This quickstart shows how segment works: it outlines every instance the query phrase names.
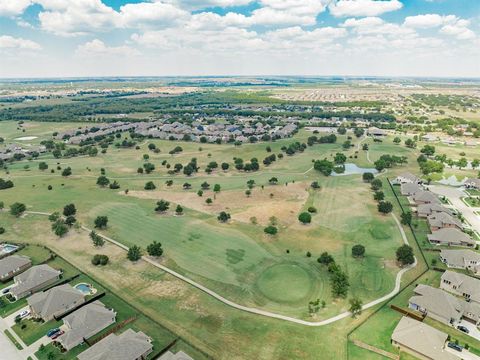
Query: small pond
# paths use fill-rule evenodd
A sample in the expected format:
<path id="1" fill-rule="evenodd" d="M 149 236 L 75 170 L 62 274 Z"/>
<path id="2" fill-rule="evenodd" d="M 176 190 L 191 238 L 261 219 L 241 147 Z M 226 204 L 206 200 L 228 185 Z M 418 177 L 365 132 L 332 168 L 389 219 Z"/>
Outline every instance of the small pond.
<path id="1" fill-rule="evenodd" d="M 375 168 L 363 168 L 359 167 L 355 164 L 351 163 L 346 163 L 347 164 L 344 164 L 345 171 L 341 173 L 332 172 L 331 176 L 341 176 L 357 174 L 362 174 L 368 172 L 375 174 L 379 173 L 378 172 Z"/>

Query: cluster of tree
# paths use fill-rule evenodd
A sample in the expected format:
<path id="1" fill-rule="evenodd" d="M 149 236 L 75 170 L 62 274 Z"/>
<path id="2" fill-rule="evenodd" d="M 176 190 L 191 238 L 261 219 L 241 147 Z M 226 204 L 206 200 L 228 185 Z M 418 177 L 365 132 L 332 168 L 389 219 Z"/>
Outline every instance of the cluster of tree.
<path id="1" fill-rule="evenodd" d="M 10 214 L 17 217 L 21 216 L 26 210 L 26 205 L 22 203 L 16 202 L 10 206 Z"/>
<path id="2" fill-rule="evenodd" d="M 298 152 L 302 152 L 306 149 L 307 145 L 303 143 L 297 142 L 293 142 L 295 143 L 292 143 L 287 146 L 282 146 L 281 150 L 285 152 L 286 154 L 290 156 L 293 155 Z"/>
<path id="3" fill-rule="evenodd" d="M 162 244 L 156 241 L 154 241 L 154 242 L 148 245 L 147 248 L 147 252 L 150 256 L 154 257 L 158 257 L 162 256 L 164 251 L 163 252 Z"/>
<path id="4" fill-rule="evenodd" d="M 94 221 L 94 227 L 99 229 L 103 229 L 107 227 L 108 221 L 108 217 L 106 216 L 97 216 L 95 220 Z"/>
<path id="5" fill-rule="evenodd" d="M 231 216 L 230 214 L 224 211 L 221 211 L 217 217 L 218 221 L 222 222 L 223 223 L 228 222 L 226 221 L 230 220 Z"/>
<path id="6" fill-rule="evenodd" d="M 104 266 L 108 264 L 109 260 L 108 256 L 107 255 L 97 254 L 93 256 L 92 261 L 91 261 L 93 265 L 98 266 Z"/>
<path id="7" fill-rule="evenodd" d="M 312 216 L 311 215 L 309 212 L 303 212 L 299 214 L 298 219 L 302 224 L 307 224 L 311 223 Z"/>
<path id="8" fill-rule="evenodd" d="M 322 173 L 323 175 L 328 176 L 331 174 L 334 168 L 334 163 L 326 159 L 322 159 L 324 160 L 315 160 L 314 165 L 314 169 Z"/>
<path id="9" fill-rule="evenodd" d="M 177 146 L 168 152 L 170 153 L 168 154 L 172 155 L 177 154 L 183 151 L 183 148 L 181 146 Z"/>
<path id="10" fill-rule="evenodd" d="M 415 261 L 413 250 L 413 248 L 408 245 L 405 244 L 400 247 L 396 250 L 396 255 L 397 261 L 399 261 L 403 266 L 413 264 Z"/>
<path id="11" fill-rule="evenodd" d="M 336 135 L 334 134 L 329 134 L 329 135 L 318 137 L 314 135 L 315 136 L 312 136 L 308 137 L 307 142 L 308 146 L 312 146 L 315 144 L 334 143 L 336 143 L 337 139 Z"/>
<path id="12" fill-rule="evenodd" d="M 136 144 L 136 142 L 132 140 L 130 140 L 124 139 L 123 141 L 116 143 L 115 142 L 115 147 L 120 148 L 131 148 L 135 146 Z"/>
<path id="13" fill-rule="evenodd" d="M 319 312 L 320 308 L 324 308 L 326 307 L 326 303 L 324 300 L 320 301 L 321 300 L 317 298 L 316 300 L 312 301 L 309 302 L 308 306 L 308 310 L 310 314 L 314 314 Z"/>
<path id="14" fill-rule="evenodd" d="M 238 170 L 242 170 L 248 172 L 253 171 L 257 171 L 259 170 L 259 166 L 258 159 L 256 158 L 252 158 L 249 163 L 244 163 L 243 159 L 239 158 L 235 158 L 234 160 L 235 168 Z"/>
<path id="15" fill-rule="evenodd" d="M 332 291 L 332 296 L 337 297 L 346 298 L 348 293 L 349 283 L 348 276 L 335 261 L 333 257 L 327 252 L 323 252 L 317 260 L 321 264 L 327 267 L 328 271 L 330 274 L 330 279 Z"/>
<path id="16" fill-rule="evenodd" d="M 365 250 L 366 250 L 364 246 L 359 244 L 352 246 L 352 256 L 355 258 L 359 258 L 364 256 L 365 254 Z"/>
<path id="17" fill-rule="evenodd" d="M 434 160 L 429 160 L 426 156 L 422 154 L 417 159 L 417 161 L 421 170 L 424 175 L 427 175 L 433 173 L 442 173 L 444 169 L 444 165 L 442 162 Z"/>
<path id="18" fill-rule="evenodd" d="M 407 160 L 406 156 L 398 156 L 394 155 L 384 154 L 376 161 L 374 163 L 375 168 L 379 171 L 381 171 L 386 168 L 390 168 L 396 165 L 406 164 Z"/>
<path id="19" fill-rule="evenodd" d="M 140 247 L 136 245 L 132 245 L 134 246 L 130 247 L 127 253 L 127 259 L 133 262 L 139 261 L 142 255 L 142 252 Z"/>
<path id="20" fill-rule="evenodd" d="M 94 231 L 92 230 L 89 235 L 91 239 L 94 246 L 97 247 L 102 247 L 105 243 L 104 239 Z"/>
<path id="21" fill-rule="evenodd" d="M 276 157 L 277 158 L 275 154 L 272 154 L 268 156 L 263 160 L 263 164 L 266 166 L 270 165 L 271 163 L 276 161 Z"/>
<path id="22" fill-rule="evenodd" d="M 14 183 L 10 180 L 5 180 L 1 178 L 0 179 L 0 190 L 6 189 L 14 187 Z"/>
<path id="23" fill-rule="evenodd" d="M 61 175 L 64 177 L 67 177 L 71 175 L 72 174 L 72 170 L 71 167 L 66 167 L 68 168 L 64 168 Z"/>
<path id="24" fill-rule="evenodd" d="M 167 201 L 162 199 L 163 200 L 161 200 L 157 202 L 157 206 L 155 207 L 155 211 L 159 213 L 164 213 L 168 210 L 170 206 L 170 202 Z"/>

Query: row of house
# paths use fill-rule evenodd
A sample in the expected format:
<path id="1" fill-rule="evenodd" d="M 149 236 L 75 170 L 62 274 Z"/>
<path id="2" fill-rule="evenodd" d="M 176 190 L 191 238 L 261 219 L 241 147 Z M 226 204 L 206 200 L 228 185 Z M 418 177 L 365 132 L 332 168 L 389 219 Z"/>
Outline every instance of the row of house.
<path id="1" fill-rule="evenodd" d="M 0 148 L 0 160 L 6 161 L 15 158 L 15 156 L 23 157 L 32 155 L 36 153 L 40 154 L 47 152 L 46 147 L 42 145 L 25 147 L 14 143 Z"/>
<path id="2" fill-rule="evenodd" d="M 452 210 L 444 206 L 436 195 L 424 188 L 421 179 L 410 173 L 405 173 L 398 176 L 393 182 L 400 185 L 400 191 L 402 195 L 407 196 L 414 209 L 418 217 L 426 218 L 431 232 L 427 237 L 430 243 L 437 245 L 475 247 L 477 242 L 464 232 L 464 226 L 460 220 L 455 216 Z"/>
<path id="3" fill-rule="evenodd" d="M 121 121 L 104 125 L 88 127 L 66 131 L 56 134 L 55 139 L 64 140 L 71 144 L 77 145 L 85 141 L 93 139 L 100 136 L 106 136 L 120 132 L 131 131 L 139 135 L 152 138 L 182 140 L 187 136 L 192 141 L 199 141 L 204 136 L 208 142 L 224 141 L 225 142 L 231 139 L 242 142 L 248 142 L 252 136 L 259 140 L 265 135 L 276 138 L 284 138 L 292 136 L 298 128 L 296 124 L 298 118 L 293 122 L 288 122 L 284 125 L 280 126 L 272 126 L 258 121 L 254 124 L 248 123 L 239 123 L 233 124 L 215 123 L 211 124 L 198 121 L 194 121 L 190 124 L 178 122 L 167 122 L 168 118 L 162 120 L 139 122 L 133 123 Z"/>

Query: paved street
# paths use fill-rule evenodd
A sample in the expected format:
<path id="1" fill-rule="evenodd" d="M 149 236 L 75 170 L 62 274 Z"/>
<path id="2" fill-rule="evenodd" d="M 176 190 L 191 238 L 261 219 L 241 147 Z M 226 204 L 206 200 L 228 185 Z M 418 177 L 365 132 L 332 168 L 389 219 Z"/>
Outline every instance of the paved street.
<path id="1" fill-rule="evenodd" d="M 480 340 L 480 330 L 473 324 L 467 321 L 463 320 L 457 325 L 461 325 L 464 326 L 471 331 L 469 333 L 468 335 L 478 340 Z"/>

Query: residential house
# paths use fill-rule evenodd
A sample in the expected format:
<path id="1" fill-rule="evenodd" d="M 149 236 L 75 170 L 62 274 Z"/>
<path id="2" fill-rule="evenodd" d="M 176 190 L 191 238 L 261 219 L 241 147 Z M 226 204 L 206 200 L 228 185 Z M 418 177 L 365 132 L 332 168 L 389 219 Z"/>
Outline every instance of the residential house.
<path id="1" fill-rule="evenodd" d="M 192 360 L 194 359 L 187 354 L 182 351 L 175 353 L 168 351 L 159 357 L 157 360 Z"/>
<path id="2" fill-rule="evenodd" d="M 16 275 L 21 273 L 31 267 L 32 263 L 29 257 L 18 255 L 11 255 L 0 260 L 0 281 L 4 282 L 10 279 Z"/>
<path id="3" fill-rule="evenodd" d="M 152 352 L 153 348 L 150 338 L 141 331 L 136 332 L 132 329 L 128 329 L 119 335 L 112 333 L 77 356 L 78 360 L 104 360 L 108 359 L 123 360 L 141 360 L 146 359 L 148 355 Z"/>
<path id="4" fill-rule="evenodd" d="M 64 334 L 57 338 L 57 341 L 68 351 L 88 339 L 115 322 L 116 317 L 116 313 L 114 310 L 106 308 L 99 300 L 82 307 L 78 310 L 64 317 L 63 320 L 66 330 Z"/>
<path id="5" fill-rule="evenodd" d="M 439 213 L 428 216 L 428 221 L 431 231 L 436 231 L 445 228 L 455 228 L 459 230 L 463 230 L 463 226 L 460 220 L 444 212 Z"/>
<path id="6" fill-rule="evenodd" d="M 52 268 L 45 264 L 34 266 L 24 272 L 14 277 L 14 285 L 9 292 L 17 299 L 23 298 L 41 290 L 53 284 L 60 279 L 61 271 Z"/>
<path id="7" fill-rule="evenodd" d="M 438 141 L 439 137 L 431 134 L 427 134 L 422 136 L 421 137 L 421 138 L 423 141 L 430 142 Z"/>
<path id="8" fill-rule="evenodd" d="M 463 320 L 468 321 L 476 325 L 480 322 L 480 304 L 468 302 L 462 299 L 456 297 L 440 289 L 426 285 L 418 284 L 414 290 L 414 295 L 409 300 L 409 308 L 416 310 L 436 320 L 446 324 L 455 326 Z"/>
<path id="9" fill-rule="evenodd" d="M 27 300 L 31 313 L 34 318 L 39 318 L 45 321 L 45 322 L 58 317 L 74 309 L 85 302 L 85 295 L 81 292 L 68 284 L 64 284 L 50 289 L 46 291 L 37 293 L 30 296 Z"/>
<path id="10" fill-rule="evenodd" d="M 423 191 L 425 190 L 422 187 L 416 183 L 401 183 L 401 194 L 405 196 L 412 196 L 418 192 Z"/>
<path id="11" fill-rule="evenodd" d="M 436 195 L 429 191 L 421 191 L 417 192 L 411 197 L 414 202 L 418 205 L 422 204 L 433 203 L 439 204 L 441 203 L 439 199 Z"/>
<path id="12" fill-rule="evenodd" d="M 395 184 L 412 183 L 419 184 L 423 181 L 422 180 L 418 178 L 418 177 L 411 173 L 407 172 L 408 173 L 403 173 L 397 176 L 392 182 Z"/>
<path id="13" fill-rule="evenodd" d="M 447 270 L 442 274 L 440 286 L 443 289 L 457 295 L 462 296 L 468 301 L 472 301 L 480 304 L 480 280 L 467 275 Z"/>
<path id="14" fill-rule="evenodd" d="M 444 228 L 439 230 L 431 232 L 433 233 L 426 235 L 430 243 L 438 245 L 453 246 L 476 247 L 476 241 L 472 239 L 466 234 L 459 230 L 455 228 Z"/>
<path id="15" fill-rule="evenodd" d="M 449 215 L 453 215 L 453 213 L 451 210 L 440 204 L 433 203 L 429 203 L 427 204 L 421 204 L 416 207 L 416 212 L 419 217 L 425 218 L 433 214 L 437 214 L 443 212 Z"/>
<path id="16" fill-rule="evenodd" d="M 387 135 L 387 132 L 381 129 L 374 127 L 369 127 L 367 131 L 367 135 L 369 135 L 375 137 L 382 137 Z"/>
<path id="17" fill-rule="evenodd" d="M 477 190 L 480 189 L 480 179 L 474 178 L 468 178 L 464 183 L 464 184 L 466 188 L 477 189 Z"/>
<path id="18" fill-rule="evenodd" d="M 407 317 L 402 317 L 402 318 L 393 331 L 391 338 L 392 345 L 400 350 L 408 353 L 420 359 L 433 360 L 458 360 L 459 358 L 446 350 L 445 348 L 445 344 L 448 338 L 447 334 L 421 322 Z"/>
<path id="19" fill-rule="evenodd" d="M 464 249 L 454 250 L 446 249 L 442 249 L 440 253 L 440 260 L 450 268 L 466 269 L 476 274 L 480 271 L 480 253 L 470 250 Z"/>

